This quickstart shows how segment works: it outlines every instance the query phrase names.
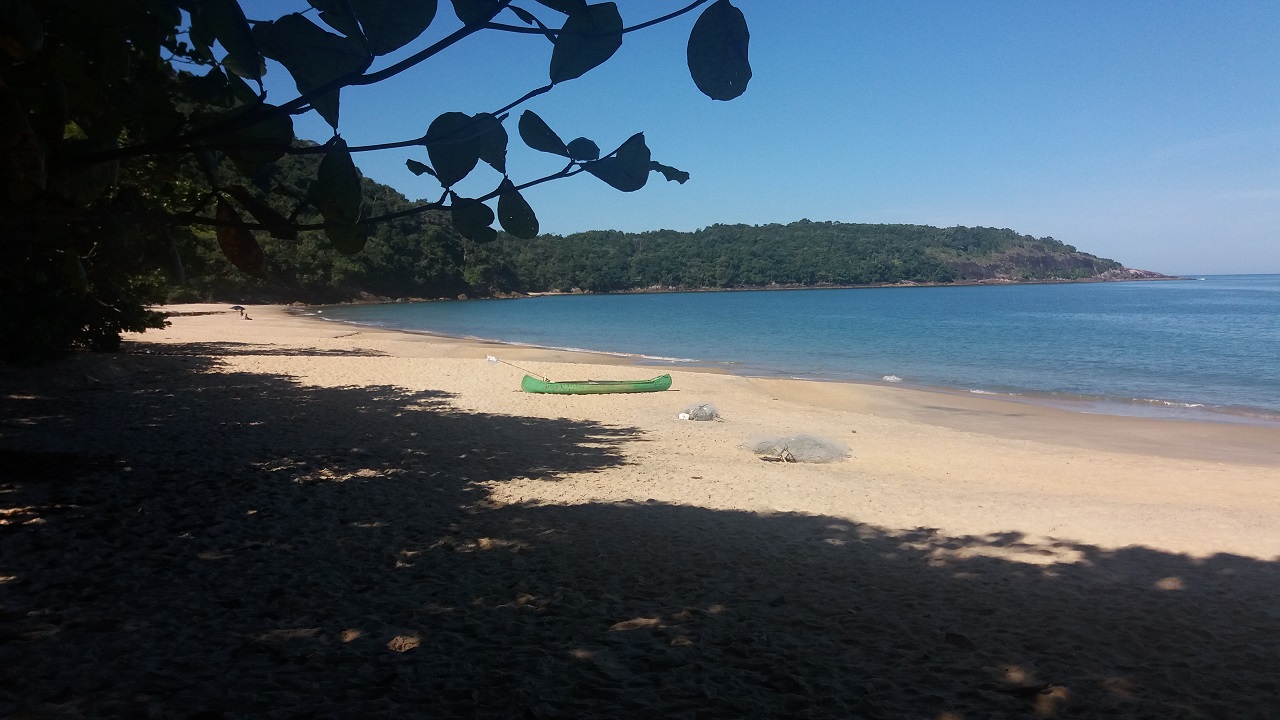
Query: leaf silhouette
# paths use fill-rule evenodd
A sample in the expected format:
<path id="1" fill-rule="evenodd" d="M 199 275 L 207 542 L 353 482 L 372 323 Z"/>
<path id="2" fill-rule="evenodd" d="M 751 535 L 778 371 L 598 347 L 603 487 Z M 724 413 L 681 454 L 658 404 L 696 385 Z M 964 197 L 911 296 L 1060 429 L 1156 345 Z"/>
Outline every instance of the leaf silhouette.
<path id="1" fill-rule="evenodd" d="M 640 190 L 646 184 L 650 168 L 650 151 L 645 143 L 643 133 L 638 133 L 630 138 L 611 155 L 597 161 L 584 164 L 585 170 L 616 189 L 625 192 Z"/>
<path id="2" fill-rule="evenodd" d="M 480 113 L 474 116 L 473 121 L 477 123 L 480 133 L 477 139 L 477 151 L 479 158 L 501 173 L 506 173 L 506 156 L 508 140 L 508 136 L 500 120 L 488 113 Z"/>
<path id="3" fill-rule="evenodd" d="M 466 238 L 479 242 L 489 242 L 496 239 L 497 233 L 491 226 L 494 219 L 494 212 L 483 203 L 474 199 L 462 198 L 450 192 L 451 202 L 450 208 L 453 224 L 456 230 Z"/>
<path id="4" fill-rule="evenodd" d="M 457 112 L 446 112 L 437 117 L 430 125 L 425 137 L 425 142 L 431 163 L 440 182 L 444 187 L 450 187 L 467 176 L 480 160 L 480 148 L 474 133 L 475 128 L 473 118 L 465 113 Z"/>
<path id="5" fill-rule="evenodd" d="M 539 229 L 538 221 L 532 209 L 509 179 L 505 179 L 499 189 L 498 204 L 498 219 L 503 229 L 508 233 L 520 239 L 532 239 L 537 236 Z"/>
<path id="6" fill-rule="evenodd" d="M 655 161 L 651 161 L 650 166 L 651 170 L 661 173 L 667 181 L 673 181 L 682 184 L 688 181 L 690 177 L 689 173 L 670 166 L 659 163 Z"/>
<path id="7" fill-rule="evenodd" d="M 521 138 L 528 147 L 543 152 L 568 157 L 569 152 L 563 140 L 533 111 L 525 110 L 522 114 L 518 124 L 518 130 Z"/>
<path id="8" fill-rule="evenodd" d="M 220 221 L 235 224 L 227 226 L 219 226 L 216 231 L 217 241 L 222 252 L 234 266 L 254 277 L 266 279 L 265 257 L 260 246 L 237 212 L 224 198 L 218 198 L 215 217 Z"/>
<path id="9" fill-rule="evenodd" d="M 348 0 L 360 23 L 370 50 L 375 55 L 385 55 L 414 40 L 428 28 L 437 13 L 437 0 L 414 0 L 410 3 L 399 0 Z"/>
<path id="10" fill-rule="evenodd" d="M 606 61 L 614 54 L 621 45 L 623 24 L 616 5 L 610 2 L 580 7 L 568 16 L 556 40 L 550 64 L 549 76 L 553 84 L 577 78 Z"/>
<path id="11" fill-rule="evenodd" d="M 488 22 L 501 8 L 499 0 L 452 0 L 453 5 L 456 16 L 466 25 L 473 25 Z"/>
<path id="12" fill-rule="evenodd" d="M 416 175 L 428 174 L 434 177 L 436 176 L 434 170 L 425 164 L 412 159 L 407 159 L 406 164 L 407 168 Z"/>
<path id="13" fill-rule="evenodd" d="M 256 79 L 261 78 L 265 73 L 266 69 L 248 22 L 239 4 L 233 0 L 209 0 L 199 4 L 197 12 L 208 25 L 210 32 L 227 51 L 227 55 L 222 64 L 227 69 L 243 78 Z"/>
<path id="14" fill-rule="evenodd" d="M 727 0 L 717 0 L 702 13 L 692 29 L 687 48 L 687 61 L 691 76 L 701 92 L 715 100 L 730 100 L 743 94 L 752 75 L 748 55 L 750 34 L 743 14 Z"/>
<path id="15" fill-rule="evenodd" d="M 364 38 L 346 38 L 326 32 L 301 14 L 293 13 L 272 22 L 262 22 L 254 26 L 253 35 L 263 54 L 282 63 L 293 77 L 299 93 L 307 94 L 331 82 L 360 72 L 369 66 L 372 59 L 364 45 Z M 339 105 L 339 93 L 335 90 L 315 99 L 312 104 L 316 111 L 334 128 L 338 127 Z"/>
<path id="16" fill-rule="evenodd" d="M 344 141 L 339 137 L 333 141 L 320 164 L 316 179 L 308 188 L 308 198 L 322 214 L 327 225 L 354 226 L 359 222 L 362 202 L 361 178 Z"/>
<path id="17" fill-rule="evenodd" d="M 586 138 L 579 137 L 570 142 L 567 147 L 569 157 L 575 160 L 582 161 L 591 161 L 599 159 L 599 148 L 596 143 Z"/>
<path id="18" fill-rule="evenodd" d="M 274 238 L 289 240 L 296 240 L 298 235 L 296 228 L 282 215 L 268 204 L 253 194 L 246 188 L 240 185 L 231 185 L 222 189 L 242 205 L 259 224 L 263 225 Z"/>

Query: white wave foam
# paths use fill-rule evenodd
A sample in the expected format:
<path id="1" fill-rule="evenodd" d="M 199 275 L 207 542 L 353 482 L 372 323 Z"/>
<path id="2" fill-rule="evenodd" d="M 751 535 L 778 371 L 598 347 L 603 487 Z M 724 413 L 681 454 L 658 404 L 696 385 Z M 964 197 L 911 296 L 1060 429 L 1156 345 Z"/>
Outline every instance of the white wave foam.
<path id="1" fill-rule="evenodd" d="M 658 356 L 583 348 L 570 346 L 560 346 L 544 345 L 533 343 L 480 338 L 474 338 L 469 335 L 467 339 L 475 339 L 515 346 L 570 352 L 596 354 L 624 358 L 638 358 L 657 361 L 676 363 L 695 363 L 700 362 L 695 359 L 675 357 Z"/>
<path id="2" fill-rule="evenodd" d="M 639 357 L 649 360 L 677 363 L 691 363 L 698 362 L 697 360 L 688 358 L 673 357 L 646 355 L 640 355 Z"/>
<path id="3" fill-rule="evenodd" d="M 1159 399 L 1141 398 L 1135 398 L 1134 402 L 1145 404 L 1162 406 L 1166 407 L 1187 408 L 1202 408 L 1206 406 L 1201 403 L 1195 403 L 1163 400 Z"/>
<path id="4" fill-rule="evenodd" d="M 904 380 L 902 378 L 896 375 L 886 375 L 882 377 L 882 381 L 893 383 L 900 383 Z"/>

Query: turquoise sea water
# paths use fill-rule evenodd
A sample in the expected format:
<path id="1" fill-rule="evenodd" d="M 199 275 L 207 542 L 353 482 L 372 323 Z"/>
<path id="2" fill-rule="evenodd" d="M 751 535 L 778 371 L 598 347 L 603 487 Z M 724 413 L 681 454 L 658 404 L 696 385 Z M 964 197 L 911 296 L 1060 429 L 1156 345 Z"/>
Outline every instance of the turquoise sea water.
<path id="1" fill-rule="evenodd" d="M 1280 275 L 1236 275 L 1181 281 L 570 296 L 329 307 L 318 310 L 323 318 L 362 324 L 549 347 L 583 349 L 646 356 L 651 364 L 724 366 L 735 373 L 883 383 L 889 381 L 1059 404 L 1086 411 L 1269 423 L 1280 422 Z"/>

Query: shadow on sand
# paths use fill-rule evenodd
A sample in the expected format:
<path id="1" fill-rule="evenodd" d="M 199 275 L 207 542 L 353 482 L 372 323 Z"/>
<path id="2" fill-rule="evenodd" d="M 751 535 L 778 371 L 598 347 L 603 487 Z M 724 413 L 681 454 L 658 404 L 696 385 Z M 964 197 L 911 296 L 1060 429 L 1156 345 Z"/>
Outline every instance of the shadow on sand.
<path id="1" fill-rule="evenodd" d="M 503 507 L 487 500 L 486 484 L 521 477 L 556 479 L 625 464 L 628 444 L 646 441 L 636 428 L 458 411 L 447 394 L 390 387 L 313 388 L 280 376 L 211 372 L 214 362 L 189 346 L 174 352 L 75 361 L 48 373 L 0 374 L 0 717 L 295 718 L 410 717 L 575 718 L 598 717 L 1143 718 L 1273 717 L 1280 701 L 1280 612 L 1276 563 L 1227 555 L 1201 560 L 1137 547 L 1111 551 L 1078 544 L 1035 546 L 1017 534 L 952 538 L 927 528 L 900 534 L 843 519 L 798 515 L 760 515 L 654 503 Z M 1015 562 L 1012 555 L 1068 562 Z"/>

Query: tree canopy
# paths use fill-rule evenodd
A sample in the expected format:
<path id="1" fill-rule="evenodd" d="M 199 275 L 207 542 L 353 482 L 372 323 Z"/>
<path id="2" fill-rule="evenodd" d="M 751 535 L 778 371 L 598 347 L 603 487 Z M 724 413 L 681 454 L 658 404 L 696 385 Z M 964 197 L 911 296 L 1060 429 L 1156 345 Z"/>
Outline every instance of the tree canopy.
<path id="1" fill-rule="evenodd" d="M 302 232 L 295 241 L 263 237 L 270 281 L 252 277 L 232 267 L 207 238 L 190 238 L 177 244 L 187 274 L 181 287 L 171 290 L 171 301 L 334 302 L 362 299 L 409 299 L 466 296 L 487 297 L 536 292 L 607 292 L 968 282 L 984 280 L 1037 281 L 1110 277 L 1122 266 L 1047 237 L 1037 238 L 1009 229 L 800 221 L 783 225 L 715 225 L 692 232 L 665 230 L 634 233 L 603 229 L 564 236 L 542 234 L 530 241 L 501 232 L 495 241 L 482 243 L 460 237 L 444 214 L 435 212 L 409 215 L 377 225 L 360 254 L 343 256 L 313 232 Z M 291 155 L 267 166 L 257 179 L 230 178 L 226 184 L 288 185 L 315 174 L 316 155 Z M 372 213 L 394 214 L 415 205 L 394 189 L 365 178 L 363 194 Z"/>
<path id="2" fill-rule="evenodd" d="M 566 237 L 542 236 L 528 243 L 510 238 L 479 248 L 466 259 L 465 271 L 472 284 L 507 292 L 668 290 L 871 285 L 901 283 L 945 283 L 999 278 L 1010 280 L 1058 280 L 1092 278 L 1122 266 L 1117 262 L 1082 253 L 1051 238 L 1036 238 L 1007 229 L 888 224 L 855 224 L 804 220 L 784 225 L 715 225 L 692 232 L 659 231 L 639 233 L 604 231 L 577 233 Z"/>
<path id="3" fill-rule="evenodd" d="M 712 99 L 729 100 L 743 93 L 751 77 L 747 21 L 728 0 L 698 0 L 628 27 L 616 3 L 573 0 L 451 0 L 452 16 L 434 0 L 310 0 L 308 11 L 250 21 L 237 0 L 5 0 L 0 5 L 0 295 L 7 310 L 0 322 L 6 361 L 36 362 L 77 346 L 104 349 L 118 346 L 121 332 L 160 326 L 164 321 L 145 306 L 162 298 L 164 280 L 183 280 L 187 261 L 209 259 L 195 248 L 216 247 L 240 272 L 259 278 L 289 264 L 294 277 L 359 271 L 361 264 L 330 260 L 324 268 L 304 266 L 311 259 L 355 256 L 389 224 L 414 223 L 435 254 L 397 269 L 406 282 L 448 282 L 462 252 L 458 236 L 479 244 L 497 239 L 495 223 L 511 237 L 529 240 L 539 232 L 537 215 L 522 194 L 529 187 L 586 172 L 624 193 L 641 189 L 652 174 L 683 183 L 689 175 L 652 157 L 641 131 L 607 153 L 587 137 L 564 140 L 545 119 L 520 105 L 607 62 L 629 33 L 695 14 L 687 47 L 688 72 L 699 90 Z M 549 41 L 547 82 L 501 107 L 478 113 L 441 111 L 417 137 L 350 147 L 340 134 L 342 89 L 375 84 L 405 72 L 425 72 L 443 50 L 478 32 L 535 34 Z M 378 189 L 362 178 L 352 157 L 357 153 L 415 148 L 427 155 L 405 158 L 410 171 L 439 180 L 439 197 L 414 204 Z M 550 175 L 526 179 L 506 165 L 510 129 L 530 148 L 562 158 L 563 167 Z M 295 142 L 292 117 L 315 111 L 334 131 L 320 144 Z M 262 80 L 271 67 L 277 62 L 293 80 L 298 95 L 281 102 L 269 101 Z M 484 194 L 463 197 L 454 187 L 483 163 L 502 178 Z M 410 54 L 392 63 L 386 56 L 403 48 Z M 383 242 L 378 251 L 396 254 L 395 244 Z M 306 252 L 310 244 L 323 244 L 324 253 Z M 290 164 L 288 158 L 312 158 L 312 163 Z"/>

